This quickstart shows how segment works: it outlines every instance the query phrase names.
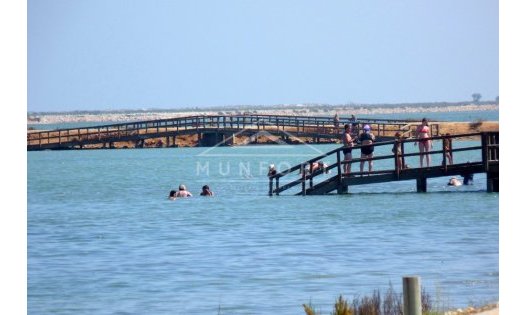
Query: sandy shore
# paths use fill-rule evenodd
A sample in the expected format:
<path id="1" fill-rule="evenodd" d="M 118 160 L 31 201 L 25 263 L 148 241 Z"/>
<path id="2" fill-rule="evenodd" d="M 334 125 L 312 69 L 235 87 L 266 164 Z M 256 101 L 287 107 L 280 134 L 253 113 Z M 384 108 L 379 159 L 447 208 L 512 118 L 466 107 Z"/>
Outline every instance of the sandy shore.
<path id="1" fill-rule="evenodd" d="M 36 124 L 34 123 L 48 124 L 90 122 L 120 122 L 165 119 L 177 117 L 197 115 L 225 115 L 234 114 L 238 115 L 246 113 L 268 115 L 322 116 L 332 116 L 337 113 L 341 116 L 377 114 L 421 113 L 435 112 L 492 111 L 499 109 L 498 105 L 494 104 L 480 105 L 471 104 L 467 105 L 431 106 L 421 106 L 413 105 L 390 107 L 365 106 L 357 107 L 356 106 L 342 107 L 318 108 L 314 106 L 308 106 L 304 107 L 299 105 L 295 108 L 284 108 L 278 107 L 271 109 L 259 109 L 255 108 L 250 110 L 223 110 L 219 109 L 215 110 L 175 112 L 154 112 L 142 111 L 122 113 L 108 113 L 86 114 L 66 113 L 38 115 L 38 121 L 28 119 L 27 123 Z"/>
<path id="2" fill-rule="evenodd" d="M 446 315 L 499 315 L 499 305 L 497 304 L 490 304 L 482 307 L 475 308 L 473 307 L 468 307 L 464 309 L 460 309 L 452 311 L 448 311 L 443 314 Z"/>

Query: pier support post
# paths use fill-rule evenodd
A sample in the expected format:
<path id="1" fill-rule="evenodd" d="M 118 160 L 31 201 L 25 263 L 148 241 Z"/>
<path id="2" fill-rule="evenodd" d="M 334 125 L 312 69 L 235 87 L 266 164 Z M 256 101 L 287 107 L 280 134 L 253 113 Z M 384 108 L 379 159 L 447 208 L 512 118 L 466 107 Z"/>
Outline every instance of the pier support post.
<path id="1" fill-rule="evenodd" d="M 488 172 L 487 175 L 487 192 L 499 192 L 499 186 L 498 173 L 492 172 Z"/>
<path id="2" fill-rule="evenodd" d="M 232 133 L 225 133 L 223 137 L 226 145 L 231 145 L 231 146 L 235 145 L 235 133 L 231 132 Z"/>
<path id="3" fill-rule="evenodd" d="M 420 177 L 416 179 L 417 188 L 417 192 L 427 192 L 427 179 L 424 177 Z"/>
<path id="4" fill-rule="evenodd" d="M 337 189 L 337 193 L 340 194 L 348 193 L 348 187 L 347 185 L 339 184 Z"/>
<path id="5" fill-rule="evenodd" d="M 202 146 L 206 147 L 210 147 L 218 145 L 222 142 L 224 138 L 224 134 L 222 133 L 216 132 L 212 132 L 210 133 L 203 133 L 199 141 L 199 145 Z"/>
<path id="6" fill-rule="evenodd" d="M 421 296 L 420 281 L 420 277 L 416 276 L 404 276 L 403 279 L 403 297 L 404 301 L 403 308 L 403 315 L 422 315 Z"/>

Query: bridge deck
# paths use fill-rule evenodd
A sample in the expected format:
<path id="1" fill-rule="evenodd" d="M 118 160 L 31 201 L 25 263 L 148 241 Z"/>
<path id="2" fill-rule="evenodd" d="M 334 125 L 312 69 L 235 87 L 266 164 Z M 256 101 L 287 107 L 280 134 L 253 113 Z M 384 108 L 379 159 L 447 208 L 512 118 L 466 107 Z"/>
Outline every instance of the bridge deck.
<path id="1" fill-rule="evenodd" d="M 338 139 L 341 135 L 341 126 L 349 121 L 342 121 L 339 125 L 335 124 L 332 117 L 269 115 L 244 115 L 234 116 L 227 115 L 223 116 L 193 116 L 168 119 L 105 125 L 81 128 L 73 128 L 27 133 L 27 150 L 63 149 L 80 148 L 90 145 L 101 145 L 112 144 L 116 142 L 135 142 L 138 147 L 146 139 L 151 139 L 173 137 L 184 135 L 220 134 L 218 142 L 223 141 L 225 137 L 237 136 L 250 136 L 264 131 L 267 134 L 280 137 L 310 138 L 319 141 L 319 139 Z M 355 124 L 355 128 L 359 130 L 364 124 L 369 124 L 376 135 L 381 138 L 390 138 L 398 131 L 408 134 L 414 133 L 417 123 L 410 121 L 375 119 L 359 119 Z M 432 135 L 439 135 L 438 125 L 432 125 Z M 218 145 L 213 142 L 207 145 Z"/>

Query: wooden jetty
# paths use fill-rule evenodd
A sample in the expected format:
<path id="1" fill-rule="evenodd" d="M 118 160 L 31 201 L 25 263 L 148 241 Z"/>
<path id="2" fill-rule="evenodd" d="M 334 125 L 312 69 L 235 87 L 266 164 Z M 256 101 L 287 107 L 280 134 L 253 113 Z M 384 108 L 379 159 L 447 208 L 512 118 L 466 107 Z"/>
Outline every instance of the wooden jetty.
<path id="1" fill-rule="evenodd" d="M 200 115 L 158 120 L 143 121 L 86 127 L 31 132 L 27 134 L 27 151 L 50 150 L 83 149 L 97 145 L 101 148 L 115 148 L 114 143 L 125 142 L 132 142 L 136 148 L 144 147 L 145 141 L 151 139 L 165 139 L 159 143 L 164 147 L 175 147 L 177 137 L 184 135 L 197 135 L 199 146 L 235 145 L 236 137 L 247 136 L 255 137 L 255 143 L 261 134 L 275 136 L 288 141 L 292 138 L 304 139 L 298 142 L 320 143 L 321 139 L 327 140 L 340 140 L 344 123 L 350 123 L 349 118 L 341 118 L 338 127 L 334 122 L 333 117 L 307 116 L 269 115 Z M 383 119 L 358 119 L 354 125 L 355 130 L 360 130 L 365 124 L 369 124 L 373 133 L 380 139 L 391 139 L 397 131 L 410 135 L 415 132 L 418 121 Z M 430 122 L 431 131 L 432 135 L 439 135 L 439 125 Z"/>
<path id="2" fill-rule="evenodd" d="M 408 144 L 412 145 L 419 139 L 404 139 L 400 141 L 402 155 L 391 154 L 372 157 L 372 161 L 391 159 L 394 167 L 390 169 L 367 172 L 352 172 L 347 174 L 343 173 L 343 166 L 349 162 L 356 168 L 358 164 L 366 159 L 354 158 L 348 162 L 343 160 L 343 147 L 340 147 L 269 177 L 269 195 L 276 195 L 298 186 L 299 190 L 295 195 L 321 195 L 335 191 L 340 194 L 349 192 L 349 187 L 367 184 L 411 180 L 415 180 L 417 192 L 427 192 L 427 178 L 450 176 L 464 176 L 477 173 L 487 173 L 487 192 L 499 192 L 498 176 L 499 172 L 499 132 L 483 132 L 477 133 L 451 135 L 447 136 L 435 136 L 428 139 L 433 140 L 442 140 L 442 146 L 441 150 L 433 150 L 428 153 L 432 155 L 438 155 L 442 157 L 441 165 L 427 167 L 407 168 L 400 168 L 396 160 L 399 156 L 402 160 L 402 165 L 406 165 L 404 160 L 408 157 L 420 156 L 420 153 L 405 153 L 404 146 Z M 480 139 L 480 144 L 474 146 L 458 148 L 450 148 L 450 154 L 463 151 L 475 151 L 480 156 L 480 160 L 454 164 L 448 164 L 446 156 L 446 141 L 467 137 Z M 321 160 L 334 160 L 334 155 L 336 161 L 325 168 L 316 170 L 311 173 L 305 171 L 311 164 Z M 317 183 L 315 181 L 319 176 L 332 169 L 337 169 L 336 175 Z M 389 151 L 396 141 L 375 142 L 374 147 L 389 146 Z M 361 144 L 353 147 L 353 155 L 360 155 Z"/>

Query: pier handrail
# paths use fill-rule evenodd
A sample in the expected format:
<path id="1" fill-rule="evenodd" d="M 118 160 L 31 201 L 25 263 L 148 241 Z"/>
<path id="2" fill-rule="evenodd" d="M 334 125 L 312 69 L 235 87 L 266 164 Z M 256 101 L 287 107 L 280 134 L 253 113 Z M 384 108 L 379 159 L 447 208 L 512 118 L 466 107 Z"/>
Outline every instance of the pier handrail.
<path id="1" fill-rule="evenodd" d="M 376 147 L 391 145 L 400 141 L 402 154 L 392 154 L 376 156 L 370 159 L 354 158 L 345 162 L 341 158 L 341 153 L 346 147 L 342 146 L 334 149 L 323 154 L 300 163 L 290 168 L 269 176 L 269 195 L 278 194 L 281 192 L 300 184 L 302 184 L 302 191 L 305 195 L 305 181 L 309 179 L 311 189 L 313 186 L 312 179 L 324 173 L 323 171 L 338 168 L 338 176 L 340 180 L 344 177 L 356 175 L 393 173 L 398 175 L 405 170 L 398 167 L 397 158 L 401 158 L 405 166 L 405 158 L 427 154 L 432 155 L 437 154 L 441 154 L 443 158 L 441 165 L 447 171 L 448 165 L 445 154 L 449 153 L 452 155 L 456 152 L 478 150 L 482 151 L 481 161 L 476 163 L 483 163 L 488 170 L 490 162 L 498 162 L 498 132 L 479 132 L 477 133 L 470 133 L 436 136 L 426 138 L 426 140 L 442 140 L 442 148 L 439 150 L 432 150 L 425 153 L 404 153 L 404 144 L 418 142 L 422 139 L 414 138 L 402 138 L 401 141 L 395 140 L 376 142 L 372 145 Z M 365 161 L 385 160 L 386 159 L 394 159 L 395 170 L 384 170 L 369 172 L 352 172 L 349 174 L 343 174 L 342 169 L 342 165 Z M 295 172 L 301 168 L 304 174 L 303 168 L 334 154 L 338 155 L 337 156 L 336 162 L 328 165 L 324 170 L 318 170 L 314 173 L 307 175 L 303 174 L 300 178 L 296 178 L 290 182 L 282 186 L 279 185 L 280 178 Z M 456 138 L 470 138 L 472 137 L 480 137 L 481 141 L 480 145 L 458 148 L 450 148 L 446 150 L 445 141 Z M 367 145 L 353 145 L 352 150 L 359 149 Z M 274 189 L 274 180 L 276 184 Z"/>
<path id="2" fill-rule="evenodd" d="M 339 130 L 347 121 L 341 120 L 337 129 L 332 117 L 322 116 L 304 116 L 260 114 L 240 115 L 197 115 L 153 120 L 128 122 L 93 126 L 29 132 L 27 136 L 27 145 L 38 146 L 49 144 L 68 144 L 86 141 L 97 141 L 102 142 L 108 139 L 121 139 L 134 136 L 154 137 L 155 134 L 203 129 L 242 130 L 248 128 L 260 130 L 281 130 L 290 132 L 323 134 L 332 137 L 337 137 L 341 131 Z M 354 125 L 360 130 L 365 124 L 369 124 L 373 132 L 380 136 L 386 136 L 394 130 L 401 130 L 407 121 L 376 119 L 366 119 L 358 118 Z"/>

